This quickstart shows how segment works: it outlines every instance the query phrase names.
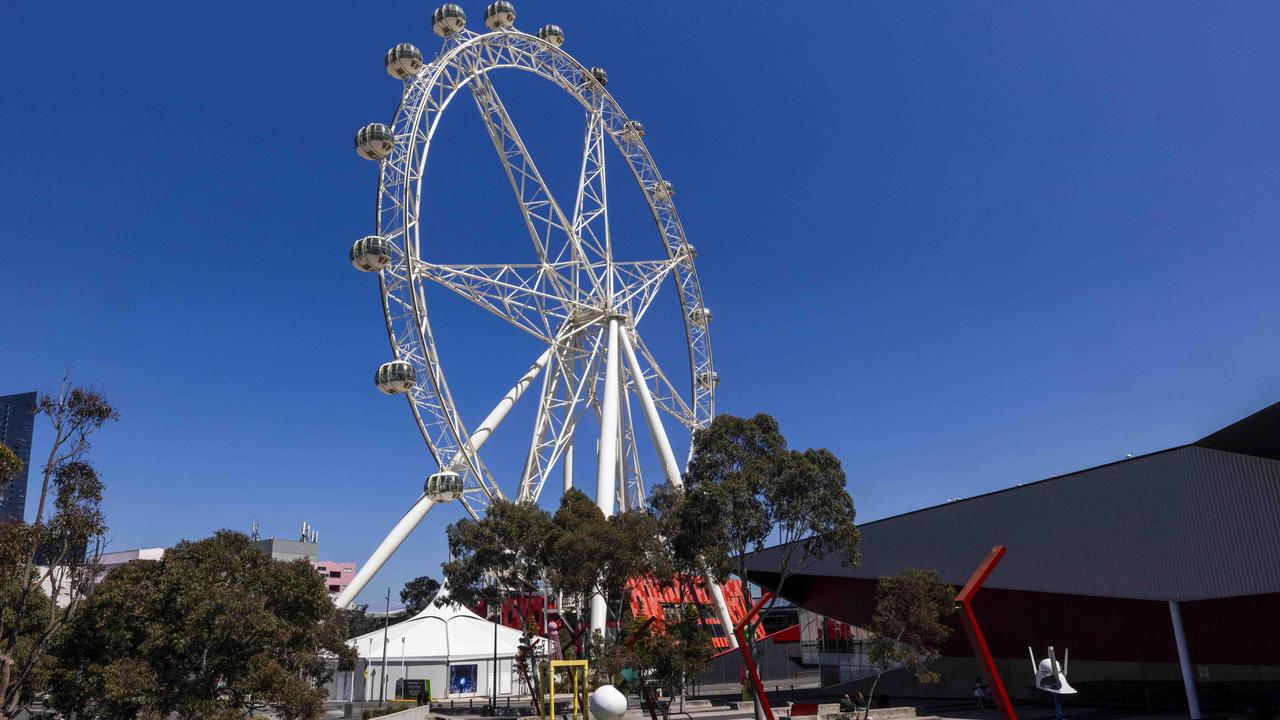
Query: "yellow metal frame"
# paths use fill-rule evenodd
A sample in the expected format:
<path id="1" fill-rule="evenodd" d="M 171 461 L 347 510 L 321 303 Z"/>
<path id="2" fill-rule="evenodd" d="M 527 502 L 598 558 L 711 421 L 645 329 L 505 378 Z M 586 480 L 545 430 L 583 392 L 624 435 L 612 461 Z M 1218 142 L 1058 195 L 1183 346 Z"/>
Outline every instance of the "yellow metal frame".
<path id="1" fill-rule="evenodd" d="M 549 720 L 554 719 L 555 705 L 555 677 L 557 669 L 568 668 L 572 677 L 573 693 L 572 714 L 568 716 L 568 720 L 589 720 L 586 706 L 581 703 L 581 696 L 586 687 L 588 675 L 588 660 L 551 660 L 548 666 L 548 707 L 545 716 Z"/>

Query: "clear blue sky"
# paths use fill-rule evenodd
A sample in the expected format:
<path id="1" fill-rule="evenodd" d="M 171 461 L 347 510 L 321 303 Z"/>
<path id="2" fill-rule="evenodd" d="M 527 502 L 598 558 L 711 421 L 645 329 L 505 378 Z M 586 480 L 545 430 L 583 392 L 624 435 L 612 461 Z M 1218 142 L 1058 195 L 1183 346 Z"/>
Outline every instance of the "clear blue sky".
<path id="1" fill-rule="evenodd" d="M 794 447 L 828 446 L 843 459 L 860 519 L 873 519 L 1186 442 L 1280 399 L 1280 135 L 1280 7 L 1270 2 L 1150 3 L 535 3 L 524 0 L 518 26 L 560 23 L 577 58 L 609 69 L 611 92 L 641 120 L 694 244 L 713 325 L 722 412 L 775 414 Z M 0 165 L 0 393 L 53 388 L 67 363 L 78 380 L 102 387 L 119 406 L 123 420 L 100 435 L 93 454 L 105 475 L 112 547 L 158 546 L 260 521 L 265 534 L 290 537 L 304 519 L 319 529 L 324 558 L 362 562 L 420 489 L 427 457 L 403 403 L 375 393 L 370 374 L 388 351 L 373 280 L 346 264 L 349 242 L 371 230 L 375 169 L 350 149 L 356 127 L 392 116 L 400 86 L 382 72 L 382 52 L 406 39 L 434 54 L 428 3 L 399 1 L 357 6 L 350 3 L 0 4 L 0 126 L 7 141 Z M 440 144 L 437 219 L 463 259 L 498 258 L 516 209 L 469 106 Z M 527 341 L 445 303 L 439 325 L 453 383 L 473 424 L 533 356 Z M 367 600 L 417 574 L 437 573 L 451 510 L 432 515 L 364 595 Z M 553 88 L 512 81 L 518 122 L 533 136 L 575 138 L 580 130 Z M 529 434 L 521 426 L 492 462 L 509 469 Z M 465 3 L 475 28 L 484 5 Z M 559 158 L 575 173 L 576 152 Z M 37 454 L 49 436 L 38 426 Z"/>

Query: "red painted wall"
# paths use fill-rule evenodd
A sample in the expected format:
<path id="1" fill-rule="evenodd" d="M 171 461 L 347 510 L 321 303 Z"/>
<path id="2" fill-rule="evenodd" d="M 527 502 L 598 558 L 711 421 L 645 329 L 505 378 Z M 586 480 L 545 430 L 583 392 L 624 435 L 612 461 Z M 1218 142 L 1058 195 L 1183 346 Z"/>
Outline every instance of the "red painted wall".
<path id="1" fill-rule="evenodd" d="M 632 580 L 630 606 L 633 617 L 642 622 L 654 616 L 660 624 L 664 620 L 663 605 L 678 605 L 682 602 L 680 590 L 673 583 L 664 585 L 652 579 Z M 730 648 L 727 634 L 719 630 L 720 623 L 709 595 L 701 578 L 694 578 L 684 584 L 685 602 L 690 602 L 710 610 L 708 614 L 704 609 L 704 624 L 713 628 L 712 644 L 718 651 Z M 747 604 L 743 593 L 741 580 L 729 580 L 721 585 L 732 622 L 738 623 L 745 613 Z"/>
<path id="2" fill-rule="evenodd" d="M 1044 645 L 1070 649 L 1072 659 L 1092 660 L 1178 662 L 1168 605 L 1164 602 L 1044 593 L 987 588 L 978 591 L 972 605 L 995 658 L 1024 658 L 1029 645 L 1043 651 Z M 1182 603 L 1182 613 L 1193 663 L 1280 665 L 1280 593 Z M 874 580 L 798 575 L 787 580 L 787 597 L 805 608 L 856 625 L 866 625 L 874 608 Z M 967 657 L 973 654 L 956 616 L 950 623 L 955 631 L 943 649 L 944 656 Z"/>

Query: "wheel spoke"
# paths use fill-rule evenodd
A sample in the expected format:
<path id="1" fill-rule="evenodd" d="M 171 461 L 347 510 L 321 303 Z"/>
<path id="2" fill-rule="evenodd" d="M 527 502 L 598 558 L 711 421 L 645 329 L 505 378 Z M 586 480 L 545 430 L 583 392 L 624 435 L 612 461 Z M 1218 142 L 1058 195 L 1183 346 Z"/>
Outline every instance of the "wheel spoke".
<path id="1" fill-rule="evenodd" d="M 594 395 L 595 387 L 603 357 L 604 333 L 595 332 L 574 342 L 558 344 L 556 350 L 555 377 L 547 376 L 535 423 L 535 431 L 521 481 L 520 500 L 536 502 L 547 480 L 572 440 L 576 423 Z"/>
<path id="2" fill-rule="evenodd" d="M 572 222 L 572 236 L 576 238 L 590 272 L 595 280 L 594 268 L 601 264 L 605 267 L 604 276 L 605 292 L 608 298 L 613 296 L 611 265 L 612 256 L 607 207 L 607 189 L 605 169 L 605 145 L 606 129 L 601 107 L 602 90 L 595 93 L 592 110 L 587 113 L 587 117 L 580 174 Z M 600 284 L 597 279 L 595 286 L 599 292 Z"/>
<path id="3" fill-rule="evenodd" d="M 549 344 L 576 310 L 579 316 L 592 310 L 557 293 L 555 285 L 564 281 L 565 265 L 456 265 L 416 262 L 413 267 L 414 275 L 441 285 Z"/>
<path id="4" fill-rule="evenodd" d="M 630 319 L 632 325 L 636 326 L 646 313 L 662 286 L 664 280 L 670 275 L 678 263 L 673 260 L 658 261 L 612 262 L 615 280 L 615 306 Z"/>
<path id="5" fill-rule="evenodd" d="M 637 353 L 644 377 L 640 378 L 631 377 L 630 382 L 644 382 L 648 385 L 656 405 L 690 429 L 697 427 L 695 415 L 680 393 L 665 375 L 638 333 L 631 329 L 630 339 Z"/>
<path id="6" fill-rule="evenodd" d="M 620 499 L 620 506 L 624 511 L 645 509 L 646 505 L 645 487 L 641 470 L 631 407 L 630 394 L 627 389 L 629 385 L 624 384 L 622 390 L 623 411 L 621 415 L 621 458 L 622 470 L 620 474 L 622 489 Z M 624 363 L 620 363 L 624 377 L 631 374 Z"/>
<path id="7" fill-rule="evenodd" d="M 545 182 L 486 72 L 476 70 L 469 83 L 472 96 L 484 122 L 515 194 L 539 259 L 543 264 L 576 261 L 584 264 L 587 260 L 578 245 L 573 224 L 565 215 Z M 570 279 L 552 278 L 562 296 L 580 299 L 581 291 L 578 285 L 577 269 L 573 268 Z M 593 288 L 598 288 L 598 277 L 587 272 Z"/>

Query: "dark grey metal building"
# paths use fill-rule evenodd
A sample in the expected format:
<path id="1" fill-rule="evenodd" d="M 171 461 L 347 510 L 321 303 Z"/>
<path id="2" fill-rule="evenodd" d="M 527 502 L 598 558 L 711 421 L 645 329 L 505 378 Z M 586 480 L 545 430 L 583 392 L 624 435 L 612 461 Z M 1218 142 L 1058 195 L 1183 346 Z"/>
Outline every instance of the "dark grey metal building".
<path id="1" fill-rule="evenodd" d="M 23 521 L 29 478 L 30 457 L 37 398 L 37 392 L 0 396 L 0 442 L 14 451 L 23 462 L 24 468 L 4 492 L 0 494 L 0 522 Z"/>
<path id="2" fill-rule="evenodd" d="M 1190 444 L 861 525 L 861 567 L 846 567 L 840 557 L 821 558 L 786 583 L 781 594 L 802 606 L 854 624 L 866 624 L 873 609 L 875 579 L 908 568 L 936 568 L 945 582 L 962 585 L 994 545 L 1006 545 L 1007 553 L 973 603 L 994 656 L 1014 693 L 1023 695 L 1031 677 L 1027 646 L 1071 648 L 1072 684 L 1135 682 L 1184 683 L 1194 713 L 1197 685 L 1212 693 L 1217 683 L 1249 683 L 1280 687 L 1280 408 L 1278 404 Z M 955 666 L 955 687 L 941 691 L 962 695 L 973 682 L 972 653 L 962 632 L 956 632 L 943 654 L 963 661 Z M 758 553 L 751 559 L 752 578 L 767 587 L 777 583 L 777 548 Z M 901 691 L 931 693 L 926 687 Z"/>
<path id="3" fill-rule="evenodd" d="M 272 559 L 284 561 L 292 561 L 300 559 L 304 559 L 314 564 L 318 562 L 318 543 L 309 541 L 268 538 L 254 541 L 255 546 L 270 555 Z"/>

